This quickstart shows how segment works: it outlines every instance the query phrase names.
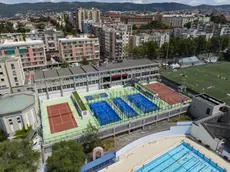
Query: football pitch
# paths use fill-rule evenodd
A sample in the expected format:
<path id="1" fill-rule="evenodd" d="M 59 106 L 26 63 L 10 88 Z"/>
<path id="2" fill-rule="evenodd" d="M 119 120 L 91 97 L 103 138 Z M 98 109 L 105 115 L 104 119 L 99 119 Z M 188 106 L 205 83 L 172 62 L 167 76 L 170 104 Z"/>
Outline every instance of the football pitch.
<path id="1" fill-rule="evenodd" d="M 165 77 L 178 83 L 182 84 L 191 89 L 200 93 L 205 93 L 217 98 L 227 103 L 228 104 L 230 104 L 230 63 L 228 62 L 221 62 L 223 63 L 205 65 L 203 66 L 199 66 L 182 69 L 180 69 L 174 72 L 168 72 L 163 74 Z"/>

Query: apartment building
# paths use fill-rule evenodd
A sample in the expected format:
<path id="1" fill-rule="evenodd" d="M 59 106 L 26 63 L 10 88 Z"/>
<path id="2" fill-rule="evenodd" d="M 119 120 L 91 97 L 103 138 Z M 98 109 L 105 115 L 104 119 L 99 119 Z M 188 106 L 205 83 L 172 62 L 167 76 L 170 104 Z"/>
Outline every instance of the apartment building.
<path id="1" fill-rule="evenodd" d="M 105 32 L 103 30 L 103 26 L 101 25 L 93 24 L 92 26 L 92 30 L 91 30 L 93 35 L 99 39 L 100 45 L 100 53 L 104 58 L 105 48 Z"/>
<path id="2" fill-rule="evenodd" d="M 132 24 L 137 26 L 138 27 L 142 25 L 144 25 L 149 23 L 154 20 L 154 17 L 151 15 L 145 15 L 141 16 L 133 15 L 132 16 L 128 15 L 124 15 L 120 17 L 121 22 L 125 24 Z"/>
<path id="3" fill-rule="evenodd" d="M 100 59 L 100 47 L 98 38 L 78 37 L 80 38 L 67 38 L 59 39 L 59 53 L 62 60 L 63 61 L 67 61 L 65 62 L 72 63 L 81 62 L 84 56 L 88 61 L 92 60 L 97 61 Z"/>
<path id="4" fill-rule="evenodd" d="M 147 42 L 153 41 L 157 43 L 160 48 L 164 43 L 165 43 L 169 42 L 170 36 L 169 34 L 165 33 L 153 33 L 151 34 L 141 33 L 137 35 L 131 35 L 129 38 L 129 47 L 132 49 L 138 46 L 139 46 L 144 43 Z"/>
<path id="5" fill-rule="evenodd" d="M 89 65 L 79 66 L 72 67 L 46 71 L 36 71 L 34 77 L 34 81 L 36 85 L 36 90 L 39 96 L 40 100 L 50 99 L 65 96 L 69 96 L 75 89 L 79 92 L 85 92 L 108 88 L 121 85 L 125 85 L 129 84 L 133 80 L 143 81 L 148 81 L 155 80 L 159 75 L 159 64 L 155 62 L 151 61 L 147 59 L 141 59 L 139 60 L 125 60 L 121 63 L 111 63 L 98 67 Z"/>
<path id="6" fill-rule="evenodd" d="M 22 86 L 25 84 L 25 76 L 22 65 L 20 57 L 12 56 L 1 56 L 0 59 L 0 94 L 3 94 L 12 92 L 12 88 Z"/>
<path id="7" fill-rule="evenodd" d="M 94 23 L 94 21 L 92 20 L 84 20 L 86 21 L 82 21 L 82 32 L 85 33 L 92 33 L 92 26 Z"/>
<path id="8" fill-rule="evenodd" d="M 189 22 L 192 22 L 197 19 L 196 18 L 194 15 L 163 15 L 162 17 L 162 21 L 163 23 L 172 27 L 184 27 L 185 24 Z"/>
<path id="9" fill-rule="evenodd" d="M 51 29 L 52 30 L 46 30 L 44 33 L 44 41 L 46 49 L 46 51 L 58 51 L 58 39 L 63 38 L 64 38 L 64 33 L 61 31 L 59 31 Z"/>
<path id="10" fill-rule="evenodd" d="M 93 34 L 97 37 L 98 37 L 100 42 L 101 48 L 101 52 L 103 53 L 104 57 L 115 60 L 121 59 L 125 59 L 123 58 L 127 57 L 127 52 L 125 51 L 125 47 L 128 46 L 129 40 L 129 36 L 132 35 L 132 25 L 120 24 L 104 24 L 102 25 L 93 25 L 92 30 Z"/>
<path id="11" fill-rule="evenodd" d="M 6 42 L 2 44 L 0 44 L 0 56 L 10 56 L 14 55 L 15 56 L 19 56 L 21 59 L 22 65 L 24 70 L 28 70 L 42 68 L 47 64 L 45 49 L 44 42 L 40 40 L 32 40 L 30 41 L 9 42 Z"/>
<path id="12" fill-rule="evenodd" d="M 0 34 L 0 43 L 3 43 L 10 40 L 13 42 L 17 42 L 29 40 L 41 40 L 44 42 L 45 46 L 45 50 L 49 52 L 50 51 L 57 51 L 58 49 L 58 39 L 60 38 L 64 38 L 64 35 L 62 31 L 60 31 L 53 29 L 47 29 L 43 31 L 34 30 L 30 32 L 26 33 L 12 33 Z"/>
<path id="13" fill-rule="evenodd" d="M 86 20 L 91 20 L 95 22 L 100 23 L 100 17 L 101 13 L 99 9 L 94 8 L 90 9 L 78 8 L 77 11 L 75 11 L 71 13 L 69 21 L 70 21 L 73 26 L 77 28 L 81 33 L 82 31 L 82 22 Z"/>

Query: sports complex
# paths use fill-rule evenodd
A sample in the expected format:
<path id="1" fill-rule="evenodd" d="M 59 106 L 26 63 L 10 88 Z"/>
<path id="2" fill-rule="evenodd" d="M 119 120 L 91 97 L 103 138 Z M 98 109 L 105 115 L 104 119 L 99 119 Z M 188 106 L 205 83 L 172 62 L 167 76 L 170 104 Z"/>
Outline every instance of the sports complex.
<path id="1" fill-rule="evenodd" d="M 123 124 L 131 123 L 133 127 L 140 124 L 138 120 L 145 123 L 157 120 L 159 114 L 164 114 L 164 118 L 168 118 L 172 115 L 177 115 L 181 112 L 181 107 L 186 106 L 184 111 L 192 100 L 187 97 L 173 90 L 158 82 L 155 81 L 151 83 L 137 83 L 133 86 L 124 87 L 120 86 L 108 89 L 107 89 L 84 93 L 73 92 L 71 96 L 41 101 L 41 111 L 44 145 L 52 145 L 53 143 L 65 140 L 69 140 L 78 138 L 86 127 L 89 122 L 90 122 L 100 130 L 105 131 L 114 126 L 120 127 Z M 170 112 L 174 110 L 172 114 Z"/>
<path id="2" fill-rule="evenodd" d="M 230 104 L 230 76 L 229 69 L 230 63 L 228 62 L 219 62 L 221 63 L 202 65 L 203 66 L 198 66 L 182 69 L 176 70 L 178 71 L 168 73 L 164 73 L 163 76 L 183 85 L 197 92 L 201 93 L 205 93 L 212 96 L 217 98 L 227 103 L 228 104 Z"/>

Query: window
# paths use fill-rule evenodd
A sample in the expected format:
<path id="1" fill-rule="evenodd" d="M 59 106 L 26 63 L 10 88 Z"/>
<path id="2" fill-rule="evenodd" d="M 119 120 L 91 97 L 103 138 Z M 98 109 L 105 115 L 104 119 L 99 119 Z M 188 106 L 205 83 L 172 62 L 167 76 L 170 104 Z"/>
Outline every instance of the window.
<path id="1" fill-rule="evenodd" d="M 13 125 L 12 119 L 8 119 L 10 125 Z"/>
<path id="2" fill-rule="evenodd" d="M 3 72 L 0 72 L 0 75 L 3 75 Z"/>
<path id="3" fill-rule="evenodd" d="M 209 109 L 211 108 L 207 108 L 206 113 L 207 114 L 209 115 L 211 110 Z"/>
<path id="4" fill-rule="evenodd" d="M 14 77 L 15 75 L 16 77 L 16 71 L 12 71 Z"/>
<path id="5" fill-rule="evenodd" d="M 15 65 L 13 64 L 11 64 L 11 69 L 15 69 Z"/>
<path id="6" fill-rule="evenodd" d="M 1 81 L 4 81 L 4 79 L 1 79 Z"/>
<path id="7" fill-rule="evenodd" d="M 14 77 L 14 81 L 17 82 L 18 82 L 18 81 L 17 77 Z"/>

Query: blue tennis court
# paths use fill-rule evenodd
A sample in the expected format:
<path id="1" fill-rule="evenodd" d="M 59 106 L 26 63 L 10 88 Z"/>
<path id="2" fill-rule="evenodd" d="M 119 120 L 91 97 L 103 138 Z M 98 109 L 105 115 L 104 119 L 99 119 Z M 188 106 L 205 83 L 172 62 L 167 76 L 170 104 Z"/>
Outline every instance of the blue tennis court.
<path id="1" fill-rule="evenodd" d="M 108 95 L 107 93 L 101 93 L 99 94 L 101 98 L 105 98 L 109 96 Z"/>
<path id="2" fill-rule="evenodd" d="M 98 121 L 99 121 L 100 125 L 105 125 L 111 123 L 117 122 L 117 121 L 121 120 L 119 116 L 116 113 L 110 106 L 106 101 L 102 101 L 100 102 L 92 103 L 89 105 L 91 109 Z"/>
<path id="3" fill-rule="evenodd" d="M 116 106 L 125 114 L 128 118 L 133 117 L 138 115 L 125 101 L 120 98 L 114 98 L 113 101 Z"/>
<path id="4" fill-rule="evenodd" d="M 85 98 L 88 102 L 89 101 L 94 99 L 93 96 L 85 96 Z"/>
<path id="5" fill-rule="evenodd" d="M 128 100 L 132 103 L 138 108 L 145 113 L 151 112 L 154 111 L 159 110 L 159 107 L 152 102 L 150 101 L 139 93 L 131 95 L 128 96 Z"/>
<path id="6" fill-rule="evenodd" d="M 217 164 L 212 161 L 186 143 L 183 142 L 183 143 L 172 149 L 166 153 L 150 162 L 149 163 L 142 166 L 142 167 L 135 171 L 136 172 L 156 172 L 160 171 L 171 172 L 197 172 L 201 171 L 210 172 L 227 172 L 226 170 L 222 168 Z"/>

